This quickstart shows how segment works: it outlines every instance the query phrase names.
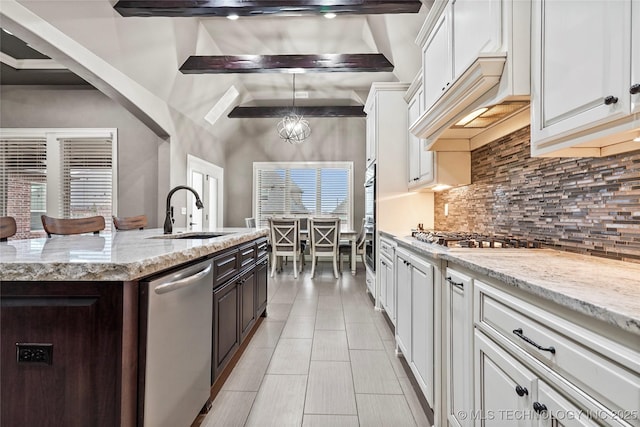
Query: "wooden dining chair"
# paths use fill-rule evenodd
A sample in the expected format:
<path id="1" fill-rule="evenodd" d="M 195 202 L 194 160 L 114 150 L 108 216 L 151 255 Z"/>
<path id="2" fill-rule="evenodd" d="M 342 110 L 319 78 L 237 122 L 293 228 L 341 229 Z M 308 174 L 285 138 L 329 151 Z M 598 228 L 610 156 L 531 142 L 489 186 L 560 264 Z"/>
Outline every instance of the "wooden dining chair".
<path id="1" fill-rule="evenodd" d="M 272 255 L 272 266 L 271 277 L 273 277 L 278 266 L 278 257 L 283 257 L 292 256 L 293 262 L 294 278 L 298 278 L 298 261 L 302 262 L 301 258 L 302 254 L 299 238 L 300 231 L 299 226 L 299 220 L 295 218 L 269 218 L 270 240 Z M 300 264 L 300 272 L 302 265 Z"/>
<path id="2" fill-rule="evenodd" d="M 16 223 L 14 218 L 10 216 L 0 217 L 0 241 L 7 241 L 8 237 L 11 237 L 15 235 L 17 230 Z"/>
<path id="3" fill-rule="evenodd" d="M 112 216 L 113 220 L 114 226 L 117 230 L 132 230 L 136 229 L 143 230 L 147 225 L 147 219 L 146 215 L 138 215 L 140 216 L 124 217 L 120 217 Z"/>
<path id="4" fill-rule="evenodd" d="M 97 234 L 105 228 L 105 221 L 103 216 L 96 216 L 83 218 L 69 219 L 54 218 L 42 214 L 41 218 L 45 232 L 49 238 L 54 234 L 59 235 L 66 235 L 90 233 Z"/>
<path id="5" fill-rule="evenodd" d="M 333 268 L 335 279 L 339 278 L 338 268 L 337 264 L 338 258 L 338 248 L 340 236 L 340 218 L 311 218 L 309 221 L 309 233 L 311 245 L 312 269 L 311 276 L 314 277 L 318 257 L 331 257 L 333 262 Z"/>

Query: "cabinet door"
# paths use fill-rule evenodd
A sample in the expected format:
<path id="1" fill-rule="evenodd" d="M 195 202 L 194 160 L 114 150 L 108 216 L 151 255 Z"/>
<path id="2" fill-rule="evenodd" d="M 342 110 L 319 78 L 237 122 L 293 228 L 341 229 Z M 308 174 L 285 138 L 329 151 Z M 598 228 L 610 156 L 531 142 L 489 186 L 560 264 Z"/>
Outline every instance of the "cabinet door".
<path id="1" fill-rule="evenodd" d="M 532 417 L 514 417 L 515 414 L 530 414 L 535 393 L 536 376 L 523 365 L 503 350 L 483 334 L 476 330 L 475 335 L 475 344 L 476 348 L 474 377 L 476 386 L 475 405 L 475 413 L 482 414 L 482 419 L 476 423 L 485 427 L 501 426 L 508 427 L 528 427 L 534 424 Z"/>
<path id="2" fill-rule="evenodd" d="M 629 85 L 630 81 L 631 0 L 611 1 L 545 1 L 533 2 L 533 22 L 532 131 L 533 142 L 541 142 L 552 137 L 558 137 L 595 126 L 630 113 Z M 617 98 L 617 102 L 604 103 L 608 96 Z"/>
<path id="3" fill-rule="evenodd" d="M 409 131 L 408 140 L 408 181 L 410 185 L 419 180 L 420 176 L 420 156 L 421 140 L 410 132 Z M 411 100 L 408 105 L 408 123 L 410 127 L 420 116 L 420 104 L 419 93 L 417 93 Z"/>
<path id="4" fill-rule="evenodd" d="M 457 0 L 452 3 L 453 57 L 453 65 L 454 79 L 460 76 L 477 59 L 479 52 L 494 52 L 499 50 L 501 43 L 501 9 L 502 1 L 490 0 Z"/>
<path id="5" fill-rule="evenodd" d="M 239 346 L 239 338 L 240 340 L 238 312 L 239 303 L 238 286 L 235 279 L 215 290 L 213 294 L 213 329 L 214 333 L 213 340 L 212 383 L 216 376 L 227 364 Z"/>
<path id="6" fill-rule="evenodd" d="M 631 74 L 631 82 L 629 90 L 634 87 L 636 91 L 640 82 L 640 4 L 637 0 L 632 2 L 632 39 L 631 44 L 632 48 L 631 59 L 632 63 Z M 640 92 L 636 93 L 631 95 L 631 107 L 632 113 L 640 113 Z"/>
<path id="7" fill-rule="evenodd" d="M 380 278 L 379 295 L 378 297 L 382 306 L 386 311 L 387 307 L 387 290 L 388 282 L 387 271 L 388 269 L 387 262 L 384 257 L 380 256 L 380 262 L 378 267 L 380 272 L 379 277 Z"/>
<path id="8" fill-rule="evenodd" d="M 366 164 L 368 165 L 376 160 L 377 132 L 376 122 L 377 118 L 377 93 L 373 96 L 375 96 L 372 106 L 370 110 L 367 114 L 366 129 Z"/>
<path id="9" fill-rule="evenodd" d="M 434 287 L 433 266 L 412 256 L 411 260 L 412 310 L 411 308 L 412 327 L 412 362 L 418 374 L 418 382 L 425 393 L 426 398 L 430 406 L 434 406 L 434 306 Z"/>
<path id="10" fill-rule="evenodd" d="M 256 266 L 256 318 L 264 314 L 266 309 L 267 304 L 268 290 L 268 274 L 267 261 L 266 259 Z"/>
<path id="11" fill-rule="evenodd" d="M 538 426 L 543 427 L 595 427 L 599 425 L 587 416 L 588 413 L 576 406 L 549 386 L 544 381 L 538 381 L 538 396 L 537 401 L 533 403 L 537 411 L 541 411 Z M 533 406 L 530 408 L 535 410 Z"/>
<path id="12" fill-rule="evenodd" d="M 240 311 L 239 315 L 241 320 L 240 327 L 240 342 L 243 342 L 247 334 L 251 329 L 255 322 L 256 318 L 255 302 L 256 284 L 256 279 L 255 270 L 252 270 L 241 277 L 238 284 L 240 297 Z"/>
<path id="13" fill-rule="evenodd" d="M 410 259 L 409 255 L 400 250 L 397 250 L 395 268 L 396 273 L 397 295 L 396 334 L 397 343 L 404 356 L 409 364 L 411 360 L 411 322 L 412 318 L 411 313 L 412 305 Z"/>
<path id="14" fill-rule="evenodd" d="M 449 7 L 447 7 L 438 21 L 433 31 L 423 49 L 423 79 L 424 101 L 425 111 L 428 111 L 431 107 L 440 97 L 448 87 L 452 81 L 452 64 L 450 48 L 449 13 Z"/>
<path id="15" fill-rule="evenodd" d="M 424 140 L 419 140 L 420 167 L 420 177 L 419 181 L 423 183 L 432 183 L 435 179 L 435 152 L 424 150 Z"/>
<path id="16" fill-rule="evenodd" d="M 447 419 L 450 425 L 459 427 L 471 425 L 468 417 L 460 416 L 462 414 L 468 414 L 472 410 L 470 390 L 471 386 L 471 368 L 469 359 L 466 355 L 471 354 L 472 344 L 472 334 L 473 326 L 471 317 L 472 299 L 471 278 L 447 268 L 446 281 L 444 285 L 444 296 L 445 300 L 444 315 L 445 339 L 445 354 L 444 358 L 446 377 L 446 386 L 447 394 L 445 399 Z"/>
<path id="17" fill-rule="evenodd" d="M 389 318 L 395 326 L 396 321 L 395 316 L 395 294 L 396 292 L 394 264 L 385 258 L 386 266 L 386 279 L 387 283 L 386 290 L 386 310 Z"/>

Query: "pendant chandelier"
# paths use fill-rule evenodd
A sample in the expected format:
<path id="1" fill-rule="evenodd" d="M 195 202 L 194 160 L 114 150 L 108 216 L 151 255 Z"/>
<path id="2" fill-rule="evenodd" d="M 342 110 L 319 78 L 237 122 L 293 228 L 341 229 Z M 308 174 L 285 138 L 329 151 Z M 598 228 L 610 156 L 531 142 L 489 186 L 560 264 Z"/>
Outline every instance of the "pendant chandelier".
<path id="1" fill-rule="evenodd" d="M 293 74 L 293 96 L 291 113 L 282 118 L 280 122 L 278 123 L 277 128 L 280 138 L 292 144 L 299 144 L 305 141 L 310 136 L 311 130 L 308 121 L 301 116 L 295 114 L 295 74 Z"/>

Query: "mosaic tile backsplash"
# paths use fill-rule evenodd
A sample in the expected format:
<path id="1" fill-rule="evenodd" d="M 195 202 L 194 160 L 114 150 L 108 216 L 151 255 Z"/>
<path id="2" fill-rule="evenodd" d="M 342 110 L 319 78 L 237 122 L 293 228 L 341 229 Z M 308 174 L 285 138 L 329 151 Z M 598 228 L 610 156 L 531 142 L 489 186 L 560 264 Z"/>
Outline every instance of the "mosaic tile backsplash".
<path id="1" fill-rule="evenodd" d="M 537 240 L 562 250 L 640 263 L 640 150 L 632 152 L 604 158 L 530 158 L 529 126 L 482 147 L 472 152 L 472 184 L 435 194 L 435 228 L 450 231 L 458 230 L 505 235 Z M 448 204 L 448 216 L 444 216 L 444 204 Z"/>

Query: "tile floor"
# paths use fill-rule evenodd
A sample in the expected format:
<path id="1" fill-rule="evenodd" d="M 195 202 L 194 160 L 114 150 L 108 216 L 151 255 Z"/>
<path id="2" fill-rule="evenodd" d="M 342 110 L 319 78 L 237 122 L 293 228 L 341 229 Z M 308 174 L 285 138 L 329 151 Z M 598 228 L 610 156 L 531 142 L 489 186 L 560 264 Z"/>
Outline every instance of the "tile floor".
<path id="1" fill-rule="evenodd" d="M 375 311 L 365 291 L 364 269 L 359 270 L 355 277 L 344 271 L 340 279 L 334 279 L 330 263 L 321 263 L 314 279 L 309 276 L 309 267 L 296 281 L 289 267 L 269 281 L 269 296 L 268 315 L 259 327 L 244 353 L 214 401 L 212 408 L 202 422 L 201 427 L 261 426 L 296 427 L 384 426 L 397 427 L 430 425 L 402 365 L 395 355 L 393 336 L 382 314 Z"/>

